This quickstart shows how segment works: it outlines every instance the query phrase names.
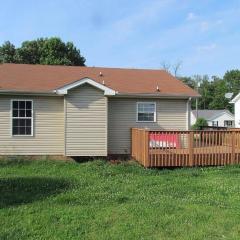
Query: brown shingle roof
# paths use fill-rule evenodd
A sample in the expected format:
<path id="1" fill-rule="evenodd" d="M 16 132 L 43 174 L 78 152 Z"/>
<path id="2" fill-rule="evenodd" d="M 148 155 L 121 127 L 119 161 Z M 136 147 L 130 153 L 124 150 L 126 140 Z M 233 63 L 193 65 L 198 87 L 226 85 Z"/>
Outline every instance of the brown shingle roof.
<path id="1" fill-rule="evenodd" d="M 174 96 L 187 96 L 192 97 L 199 96 L 196 92 L 168 73 L 163 70 L 130 69 L 95 67 L 63 66 L 37 65 L 22 64 L 2 64 L 0 67 L 0 91 L 6 90 L 13 91 L 36 92 L 50 92 L 80 79 L 85 78 L 89 78 L 101 84 L 104 82 L 106 86 L 122 94 L 154 94 Z M 160 92 L 156 91 L 158 85 Z M 102 76 L 99 75 L 101 71 Z"/>

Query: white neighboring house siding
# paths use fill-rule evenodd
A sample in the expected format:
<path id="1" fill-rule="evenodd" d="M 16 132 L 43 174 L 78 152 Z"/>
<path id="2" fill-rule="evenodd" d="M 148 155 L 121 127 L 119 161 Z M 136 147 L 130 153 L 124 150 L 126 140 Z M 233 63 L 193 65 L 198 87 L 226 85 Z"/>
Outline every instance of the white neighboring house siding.
<path id="1" fill-rule="evenodd" d="M 191 116 L 191 126 L 195 124 L 197 119 L 196 118 L 194 114 L 193 115 L 192 110 L 190 114 Z"/>
<path id="2" fill-rule="evenodd" d="M 234 97 L 230 102 L 230 103 L 234 104 L 234 110 L 235 122 L 235 126 L 236 128 L 240 128 L 240 93 L 238 94 L 236 94 L 238 95 Z"/>
<path id="3" fill-rule="evenodd" d="M 68 91 L 68 93 L 65 97 L 65 119 L 66 123 L 65 127 L 66 131 L 65 140 L 65 156 L 107 156 L 107 97 L 104 96 L 104 91 L 97 89 L 97 88 L 86 83 L 86 84 L 79 86 Z"/>
<path id="4" fill-rule="evenodd" d="M 233 121 L 235 120 L 234 117 L 226 113 L 224 113 L 222 114 L 215 117 L 217 118 L 210 119 L 212 120 L 206 119 L 207 120 L 208 126 L 212 126 L 213 125 L 212 123 L 213 121 L 217 121 L 218 122 L 218 126 L 220 127 L 224 127 L 224 121 Z M 195 124 L 196 120 L 196 119 L 195 115 L 191 112 L 191 125 Z M 234 128 L 234 124 L 233 122 L 233 126 Z"/>
<path id="5" fill-rule="evenodd" d="M 212 126 L 212 122 L 215 121 L 216 123 L 216 121 L 218 122 L 218 126 L 220 127 L 224 127 L 224 121 L 234 121 L 234 117 L 229 115 L 230 114 L 225 113 L 221 115 L 220 115 L 215 118 L 210 120 L 209 122 L 208 120 L 208 125 L 211 126 Z M 234 125 L 233 126 L 234 128 Z"/>
<path id="6" fill-rule="evenodd" d="M 188 121 L 189 117 L 189 104 L 188 100 L 176 99 L 177 100 L 169 99 L 160 99 L 128 98 L 118 98 L 113 97 L 109 99 L 108 104 L 109 108 L 108 117 L 108 154 L 130 154 L 131 146 L 131 128 L 136 127 L 143 128 L 169 130 L 187 130 L 189 125 Z M 136 106 L 137 102 L 156 102 L 156 122 L 137 122 L 136 119 L 137 111 Z"/>
<path id="7" fill-rule="evenodd" d="M 235 119 L 235 126 L 236 128 L 240 128 L 240 97 L 234 104 Z"/>
<path id="8" fill-rule="evenodd" d="M 0 154 L 3 155 L 64 155 L 64 120 L 63 101 L 63 97 L 30 96 L 0 96 Z M 11 125 L 11 99 L 20 100 L 22 99 L 27 100 L 33 100 L 33 136 L 12 136 Z"/>

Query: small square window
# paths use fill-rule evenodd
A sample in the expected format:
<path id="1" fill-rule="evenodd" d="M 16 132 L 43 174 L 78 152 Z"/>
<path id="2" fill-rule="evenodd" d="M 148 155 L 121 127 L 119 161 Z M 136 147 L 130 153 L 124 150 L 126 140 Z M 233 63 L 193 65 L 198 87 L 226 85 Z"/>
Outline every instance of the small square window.
<path id="1" fill-rule="evenodd" d="M 218 121 L 212 121 L 212 126 L 217 127 L 218 125 Z"/>
<path id="2" fill-rule="evenodd" d="M 142 103 L 137 103 L 137 121 L 140 122 L 155 122 L 156 120 L 156 103 L 154 102 L 140 102 Z"/>
<path id="3" fill-rule="evenodd" d="M 234 123 L 234 121 L 228 120 L 224 120 L 224 126 L 227 127 L 233 127 Z"/>

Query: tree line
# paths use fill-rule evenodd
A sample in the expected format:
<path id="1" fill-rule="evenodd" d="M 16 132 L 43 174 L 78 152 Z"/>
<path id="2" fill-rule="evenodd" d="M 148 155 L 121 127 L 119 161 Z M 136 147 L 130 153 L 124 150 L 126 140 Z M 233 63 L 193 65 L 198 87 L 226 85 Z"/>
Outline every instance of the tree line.
<path id="1" fill-rule="evenodd" d="M 233 104 L 228 103 L 231 99 L 225 97 L 225 93 L 233 93 L 233 96 L 237 95 L 240 91 L 240 70 L 230 70 L 225 73 L 223 77 L 212 76 L 211 78 L 207 75 L 201 76 L 197 75 L 192 77 L 179 77 L 182 81 L 192 88 L 197 90 L 201 94 L 201 98 L 199 98 L 198 105 L 198 109 L 227 109 L 233 112 Z M 192 109 L 196 108 L 194 100 L 192 103 Z"/>
<path id="2" fill-rule="evenodd" d="M 191 77 L 185 76 L 179 76 L 178 72 L 181 66 L 182 62 L 180 61 L 173 64 L 168 62 L 164 61 L 161 64 L 161 68 L 165 70 L 181 80 L 190 87 L 198 91 L 201 96 L 198 101 L 198 109 L 227 109 L 233 112 L 233 104 L 228 103 L 231 99 L 225 97 L 225 93 L 232 93 L 232 97 L 237 95 L 240 91 L 240 70 L 237 69 L 233 70 L 226 71 L 223 77 L 214 76 L 210 77 L 207 75 L 195 75 Z M 195 109 L 196 107 L 196 102 L 192 100 L 192 108 Z"/>

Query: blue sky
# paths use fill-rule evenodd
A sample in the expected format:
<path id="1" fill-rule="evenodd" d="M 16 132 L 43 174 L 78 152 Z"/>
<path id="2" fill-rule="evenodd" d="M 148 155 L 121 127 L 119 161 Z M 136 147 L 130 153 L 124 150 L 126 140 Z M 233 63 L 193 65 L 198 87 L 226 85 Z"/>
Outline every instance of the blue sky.
<path id="1" fill-rule="evenodd" d="M 18 1 L 9 0 L 1 2 L 0 21 L 0 45 L 8 39 L 18 47 L 23 40 L 30 40 L 42 37 L 59 36 L 65 41 L 72 41 L 81 51 L 86 58 L 88 66 L 97 66 L 143 68 L 160 68 L 163 62 L 174 64 L 181 61 L 182 64 L 178 74 L 185 75 L 205 74 L 222 76 L 226 70 L 240 68 L 240 1 L 228 0 L 203 0 L 199 1 L 175 0 L 100 0 L 52 0 L 30 1 L 24 0 Z"/>

